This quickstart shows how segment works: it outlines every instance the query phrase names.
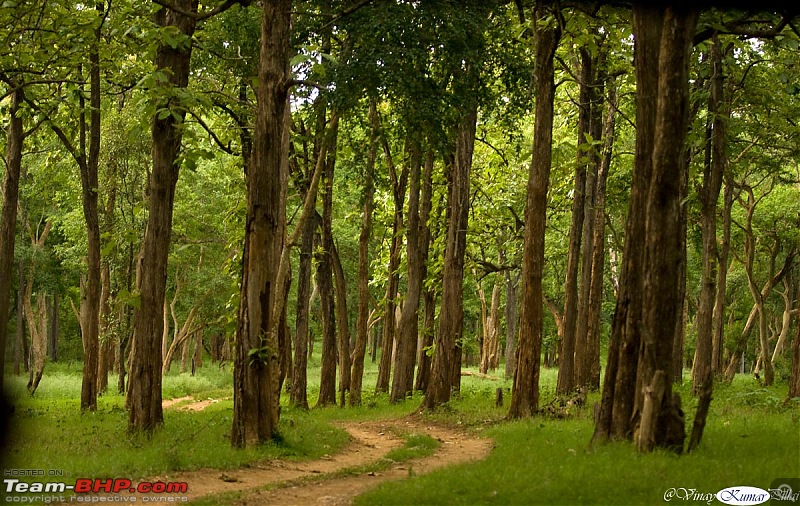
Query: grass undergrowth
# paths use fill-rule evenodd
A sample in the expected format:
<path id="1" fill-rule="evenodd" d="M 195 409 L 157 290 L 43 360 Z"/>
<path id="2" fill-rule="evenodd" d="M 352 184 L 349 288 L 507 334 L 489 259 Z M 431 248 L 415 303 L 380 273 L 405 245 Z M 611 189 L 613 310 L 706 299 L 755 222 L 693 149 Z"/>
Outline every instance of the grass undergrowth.
<path id="1" fill-rule="evenodd" d="M 340 451 L 349 441 L 349 435 L 333 423 L 342 420 L 359 420 L 400 417 L 408 413 L 409 405 L 389 405 L 387 396 L 365 393 L 363 406 L 356 408 L 327 407 L 308 411 L 291 408 L 285 395 L 282 401 L 280 440 L 247 450 L 231 449 L 230 438 L 233 410 L 231 372 L 212 366 L 199 369 L 195 376 L 173 370 L 164 377 L 162 398 L 167 399 L 189 396 L 196 400 L 213 399 L 217 402 L 198 412 L 176 409 L 191 401 L 183 401 L 164 411 L 164 426 L 150 437 L 127 434 L 128 413 L 124 408 L 124 397 L 116 392 L 116 375 L 109 376 L 109 391 L 99 398 L 97 411 L 80 414 L 81 365 L 49 363 L 34 398 L 27 394 L 25 376 L 6 376 L 7 393 L 15 406 L 9 439 L 9 449 L 3 457 L 3 466 L 7 468 L 57 470 L 74 477 L 101 477 L 115 476 L 135 479 L 160 475 L 174 471 L 209 468 L 230 469 L 273 458 L 313 459 Z M 309 371 L 309 401 L 313 406 L 318 392 L 318 369 Z"/>
<path id="2" fill-rule="evenodd" d="M 691 454 L 680 456 L 660 451 L 647 455 L 639 455 L 629 441 L 589 447 L 593 430 L 592 405 L 599 400 L 599 393 L 590 394 L 587 406 L 572 410 L 567 419 L 540 417 L 519 421 L 503 421 L 507 409 L 488 405 L 485 386 L 474 391 L 462 387 L 462 394 L 445 407 L 429 417 L 465 426 L 495 441 L 495 448 L 487 459 L 476 463 L 451 467 L 409 480 L 385 484 L 357 498 L 356 505 L 437 504 L 664 504 L 664 494 L 671 488 L 696 489 L 698 493 L 714 493 L 729 486 L 746 485 L 768 489 L 774 479 L 800 477 L 800 402 L 785 403 L 787 386 L 762 387 L 743 375 L 730 384 L 717 384 L 701 447 Z M 691 428 L 697 401 L 690 394 L 690 381 L 677 388 L 684 400 L 688 432 Z M 546 404 L 552 396 L 544 394 L 541 401 Z"/>
<path id="3" fill-rule="evenodd" d="M 599 400 L 599 393 L 591 393 L 586 406 L 569 410 L 566 419 L 537 418 L 505 422 L 512 384 L 498 372 L 497 377 L 463 376 L 461 391 L 446 407 L 421 415 L 424 419 L 469 430 L 495 441 L 495 448 L 486 460 L 384 485 L 357 499 L 357 504 L 662 504 L 665 491 L 675 486 L 710 494 L 728 486 L 749 485 L 767 489 L 775 478 L 800 476 L 800 402 L 785 403 L 786 384 L 765 388 L 746 376 L 737 376 L 732 384 L 716 384 L 702 446 L 691 455 L 678 456 L 661 452 L 640 456 L 628 441 L 588 448 L 593 429 L 592 405 Z M 6 387 L 17 409 L 12 421 L 11 444 L 3 463 L 6 468 L 62 470 L 72 477 L 123 477 L 135 479 L 206 467 L 228 469 L 271 458 L 312 459 L 341 450 L 350 438 L 335 422 L 399 418 L 418 411 L 423 398 L 418 394 L 404 403 L 392 405 L 385 394 L 372 394 L 377 367 L 368 361 L 362 407 L 354 408 L 326 407 L 308 411 L 293 409 L 282 399 L 281 441 L 246 450 L 231 449 L 229 440 L 232 417 L 231 371 L 207 365 L 194 376 L 173 371 L 164 378 L 164 399 L 191 396 L 197 400 L 212 398 L 218 401 L 200 412 L 165 409 L 165 426 L 150 437 L 128 435 L 124 397 L 113 392 L 116 377 L 109 377 L 111 391 L 100 398 L 97 412 L 79 415 L 80 364 L 49 364 L 35 397 L 27 396 L 24 377 L 6 376 Z M 406 434 L 406 445 L 389 455 L 384 465 L 430 454 L 436 441 L 426 435 Z M 553 399 L 557 370 L 547 368 L 541 372 L 540 403 L 545 405 Z M 690 380 L 677 388 L 683 397 L 687 431 L 691 428 L 697 401 L 690 393 Z M 309 370 L 309 403 L 314 406 L 318 390 L 319 369 Z M 495 406 L 496 389 L 503 389 L 505 406 Z"/>

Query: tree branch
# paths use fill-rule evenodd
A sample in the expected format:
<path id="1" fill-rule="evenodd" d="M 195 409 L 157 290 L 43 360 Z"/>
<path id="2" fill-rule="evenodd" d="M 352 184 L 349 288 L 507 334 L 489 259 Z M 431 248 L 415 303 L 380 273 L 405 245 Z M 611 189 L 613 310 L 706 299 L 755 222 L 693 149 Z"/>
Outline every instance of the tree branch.
<path id="1" fill-rule="evenodd" d="M 216 134 L 203 120 L 200 116 L 189 110 L 189 113 L 196 121 L 209 135 L 222 150 L 226 153 L 232 156 L 238 156 L 239 154 L 232 149 L 229 142 L 227 146 L 224 144 L 222 142 Z"/>
<path id="2" fill-rule="evenodd" d="M 237 4 L 246 7 L 250 5 L 251 0 L 226 0 L 209 11 L 199 12 L 192 12 L 181 8 L 166 0 L 153 0 L 153 2 L 172 11 L 187 17 L 200 21 L 210 18 L 227 10 Z"/>
<path id="3" fill-rule="evenodd" d="M 792 18 L 789 14 L 783 14 L 780 21 L 772 27 L 767 29 L 748 29 L 747 25 L 754 23 L 766 21 L 742 18 L 724 24 L 721 31 L 713 27 L 709 27 L 697 33 L 694 38 L 694 46 L 712 37 L 714 33 L 746 36 L 750 38 L 772 39 L 782 31 L 789 23 Z"/>

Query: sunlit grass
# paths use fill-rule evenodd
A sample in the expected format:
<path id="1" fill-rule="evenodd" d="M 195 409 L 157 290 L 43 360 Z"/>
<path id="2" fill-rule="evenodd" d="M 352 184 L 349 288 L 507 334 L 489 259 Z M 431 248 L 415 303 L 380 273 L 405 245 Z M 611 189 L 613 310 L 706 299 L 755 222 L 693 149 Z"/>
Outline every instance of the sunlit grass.
<path id="1" fill-rule="evenodd" d="M 495 441 L 495 447 L 489 457 L 481 462 L 448 468 L 410 480 L 385 484 L 357 499 L 356 504 L 659 504 L 670 487 L 691 489 L 712 494 L 728 486 L 749 485 L 767 489 L 775 478 L 800 476 L 800 402 L 785 403 L 786 385 L 763 388 L 745 375 L 728 384 L 717 385 L 701 447 L 691 454 L 681 456 L 659 451 L 646 455 L 639 455 L 630 442 L 621 442 L 589 448 L 593 430 L 592 403 L 599 401 L 599 393 L 591 394 L 586 407 L 572 411 L 566 420 L 541 417 L 520 421 L 503 421 L 508 407 L 498 408 L 489 403 L 487 380 L 474 380 L 462 385 L 461 395 L 430 417 L 459 424 Z M 696 401 L 690 394 L 690 382 L 676 388 L 683 396 L 689 432 L 693 421 Z M 548 391 L 553 371 L 545 371 L 548 384 L 542 391 Z M 548 403 L 553 393 L 542 395 L 542 402 Z"/>

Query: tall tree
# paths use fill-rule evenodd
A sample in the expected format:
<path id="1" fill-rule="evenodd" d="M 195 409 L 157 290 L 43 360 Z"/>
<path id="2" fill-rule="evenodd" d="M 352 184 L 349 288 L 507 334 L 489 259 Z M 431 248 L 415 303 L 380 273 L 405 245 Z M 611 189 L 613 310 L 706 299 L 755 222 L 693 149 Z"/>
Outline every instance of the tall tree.
<path id="1" fill-rule="evenodd" d="M 380 141 L 383 148 L 392 188 L 394 207 L 391 244 L 389 252 L 388 277 L 385 299 L 381 343 L 382 350 L 376 384 L 376 392 L 389 392 L 391 368 L 397 321 L 396 311 L 399 282 L 399 272 L 402 244 L 402 232 L 404 220 L 403 211 L 408 179 L 409 167 L 404 164 L 399 174 L 396 167 L 385 131 L 381 128 Z"/>
<path id="2" fill-rule="evenodd" d="M 577 157 L 574 174 L 574 189 L 572 207 L 572 218 L 569 235 L 569 245 L 567 257 L 563 319 L 564 329 L 561 342 L 556 392 L 560 395 L 565 395 L 571 392 L 575 385 L 576 370 L 575 365 L 576 337 L 578 318 L 579 291 L 578 282 L 582 247 L 584 236 L 583 232 L 587 203 L 592 193 L 587 183 L 587 170 L 592 144 L 586 141 L 591 137 L 591 126 L 592 106 L 591 102 L 595 61 L 588 48 L 584 46 L 581 50 L 581 68 L 579 76 L 579 91 L 577 139 Z"/>
<path id="3" fill-rule="evenodd" d="M 242 278 L 234 371 L 234 412 L 231 436 L 232 445 L 237 447 L 250 446 L 272 438 L 278 432 L 280 387 L 279 380 L 281 354 L 278 345 L 276 320 L 280 317 L 274 307 L 279 285 L 277 264 L 281 261 L 282 236 L 281 217 L 285 215 L 285 201 L 281 196 L 288 172 L 288 129 L 289 49 L 293 0 L 272 0 L 263 3 L 259 66 L 258 104 L 251 164 L 247 169 L 248 196 Z"/>
<path id="4" fill-rule="evenodd" d="M 702 261 L 701 288 L 696 320 L 697 332 L 696 349 L 693 370 L 693 389 L 700 397 L 699 406 L 706 406 L 710 403 L 713 386 L 713 321 L 714 305 L 717 297 L 718 259 L 717 234 L 717 204 L 727 161 L 726 144 L 728 115 L 724 93 L 723 51 L 719 37 L 715 36 L 711 45 L 710 60 L 712 71 L 709 104 L 709 113 L 711 117 L 710 161 L 704 164 L 703 182 L 700 192 L 702 243 Z M 700 444 L 707 407 L 704 408 L 703 416 L 696 417 L 689 445 L 690 450 Z"/>
<path id="5" fill-rule="evenodd" d="M 608 106 L 605 117 L 603 129 L 603 144 L 602 157 L 597 175 L 594 206 L 594 225 L 591 241 L 591 275 L 587 308 L 587 321 L 585 343 L 588 350 L 581 365 L 583 382 L 579 382 L 593 390 L 600 389 L 600 363 L 599 359 L 600 351 L 601 311 L 603 295 L 604 274 L 605 266 L 605 217 L 606 185 L 611 164 L 615 133 L 616 93 L 613 80 L 608 83 L 609 93 Z"/>
<path id="6" fill-rule="evenodd" d="M 3 394 L 6 349 L 10 304 L 10 293 L 13 282 L 13 269 L 19 187 L 24 138 L 23 123 L 19 108 L 24 99 L 24 89 L 19 87 L 12 92 L 10 99 L 8 132 L 6 137 L 5 170 L 3 182 L 3 193 L 2 214 L 0 218 L 0 398 Z M 21 321 L 17 319 L 18 335 Z M 17 340 L 17 349 L 20 341 Z"/>
<path id="7" fill-rule="evenodd" d="M 609 341 L 608 357 L 603 386 L 601 403 L 593 440 L 631 438 L 633 430 L 633 405 L 636 383 L 636 364 L 638 359 L 643 298 L 643 277 L 645 270 L 645 223 L 647 195 L 652 169 L 652 133 L 655 127 L 655 112 L 658 89 L 658 65 L 663 13 L 656 7 L 649 10 L 640 4 L 635 4 L 633 14 L 633 26 L 635 35 L 636 99 L 636 115 L 637 133 L 634 166 L 628 215 L 625 227 L 625 239 L 622 264 L 619 276 L 619 288 Z"/>
<path id="8" fill-rule="evenodd" d="M 133 313 L 132 359 L 129 365 L 129 378 L 127 402 L 129 406 L 129 431 L 152 431 L 163 424 L 161 385 L 162 313 L 165 300 L 167 265 L 171 236 L 175 189 L 179 175 L 181 145 L 186 108 L 177 92 L 188 87 L 191 55 L 193 47 L 192 38 L 196 29 L 198 0 L 176 0 L 172 6 L 159 8 L 154 15 L 155 24 L 162 29 L 171 29 L 177 31 L 177 39 L 171 44 L 164 43 L 157 48 L 154 64 L 158 77 L 156 82 L 164 93 L 163 97 L 154 97 L 156 111 L 151 120 L 152 152 L 153 163 L 149 184 L 148 203 L 149 215 L 139 261 L 137 288 L 140 300 Z"/>
<path id="9" fill-rule="evenodd" d="M 354 406 L 360 405 L 366 349 L 369 329 L 369 302 L 370 298 L 369 287 L 370 272 L 369 265 L 369 243 L 372 227 L 372 219 L 374 204 L 374 170 L 377 151 L 377 108 L 374 100 L 369 101 L 369 121 L 370 125 L 368 151 L 363 180 L 363 204 L 358 246 L 358 296 L 356 322 L 356 340 L 352 358 L 352 369 L 350 378 L 349 405 Z"/>
<path id="10" fill-rule="evenodd" d="M 475 97 L 467 96 L 466 100 L 470 102 L 464 106 L 463 115 L 458 126 L 453 169 L 450 175 L 448 194 L 448 220 L 442 287 L 442 298 L 439 325 L 435 340 L 435 348 L 430 379 L 426 392 L 424 404 L 428 410 L 449 401 L 457 376 L 460 377 L 461 360 L 460 351 L 463 328 L 463 303 L 462 288 L 470 192 L 470 176 L 476 128 L 478 103 Z M 475 72 L 469 67 L 475 63 L 469 63 L 466 72 Z"/>
<path id="11" fill-rule="evenodd" d="M 129 430 L 150 432 L 164 423 L 161 402 L 161 356 L 162 314 L 166 289 L 167 265 L 171 239 L 175 192 L 181 164 L 181 149 L 188 103 L 185 91 L 188 86 L 194 34 L 198 23 L 238 4 L 247 5 L 248 0 L 226 0 L 212 8 L 199 13 L 199 0 L 176 0 L 169 2 L 154 0 L 159 6 L 154 15 L 155 25 L 164 33 L 169 33 L 158 46 L 155 53 L 151 107 L 152 167 L 148 187 L 148 219 L 140 256 L 137 280 L 138 304 L 134 310 L 132 336 L 132 358 L 129 368 L 128 402 L 129 408 Z"/>
<path id="12" fill-rule="evenodd" d="M 409 194 L 408 217 L 406 230 L 407 263 L 408 269 L 407 290 L 398 326 L 397 345 L 394 361 L 394 373 L 390 398 L 390 402 L 398 402 L 412 394 L 419 325 L 418 311 L 424 277 L 421 239 L 421 205 L 420 201 L 422 162 L 423 153 L 418 140 L 412 139 L 409 143 Z"/>
<path id="13" fill-rule="evenodd" d="M 509 418 L 529 417 L 538 411 L 543 315 L 543 303 L 542 280 L 544 260 L 544 244 L 548 189 L 552 158 L 553 105 L 555 93 L 554 70 L 554 56 L 562 34 L 561 17 L 555 2 L 546 1 L 537 3 L 534 12 L 535 57 L 534 70 L 535 122 L 531 164 L 528 180 L 520 296 L 520 330 L 517 355 L 517 366 L 514 378 Z"/>
<path id="14" fill-rule="evenodd" d="M 321 197 L 323 209 L 320 219 L 321 229 L 321 235 L 320 248 L 316 251 L 317 265 L 316 278 L 320 296 L 322 319 L 322 356 L 320 386 L 318 406 L 324 406 L 336 403 L 337 336 L 333 274 L 334 264 L 333 256 L 334 246 L 332 229 L 333 193 L 337 129 L 331 131 L 324 141 L 330 148 L 324 163 L 324 170 L 322 177 L 324 184 Z"/>
<path id="15" fill-rule="evenodd" d="M 634 254 L 625 257 L 625 270 L 637 265 L 648 265 L 642 280 L 635 272 L 623 271 L 627 286 L 621 286 L 611 345 L 602 401 L 594 439 L 633 437 L 640 451 L 649 451 L 656 446 L 682 451 L 685 432 L 679 398 L 672 395 L 671 388 L 673 345 L 677 320 L 682 317 L 683 300 L 679 290 L 680 284 L 674 273 L 681 260 L 680 213 L 684 142 L 688 126 L 688 79 L 689 59 L 698 13 L 692 8 L 651 6 L 635 3 L 633 12 L 636 41 L 637 104 L 637 132 L 634 180 L 627 229 L 625 251 Z M 639 255 L 628 246 L 631 241 L 643 241 Z M 630 320 L 633 307 L 639 312 L 639 319 Z M 637 308 L 630 303 L 635 298 L 642 302 Z M 631 323 L 637 328 L 627 329 Z"/>

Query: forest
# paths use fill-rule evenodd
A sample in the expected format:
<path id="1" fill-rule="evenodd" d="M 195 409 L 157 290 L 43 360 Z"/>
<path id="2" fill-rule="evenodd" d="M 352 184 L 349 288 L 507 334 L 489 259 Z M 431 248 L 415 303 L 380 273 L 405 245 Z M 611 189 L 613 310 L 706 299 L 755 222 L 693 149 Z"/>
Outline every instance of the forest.
<path id="1" fill-rule="evenodd" d="M 93 0 L 1 0 L 0 5 L 0 143 L 4 148 L 0 250 L 0 391 L 3 395 L 3 496 L 44 502 L 63 479 L 62 501 L 104 498 L 193 500 L 201 504 L 316 504 L 327 497 L 349 504 L 648 504 L 673 501 L 738 504 L 800 500 L 800 7 L 751 3 L 530 0 Z"/>

